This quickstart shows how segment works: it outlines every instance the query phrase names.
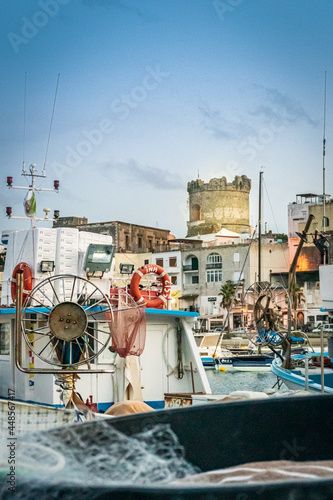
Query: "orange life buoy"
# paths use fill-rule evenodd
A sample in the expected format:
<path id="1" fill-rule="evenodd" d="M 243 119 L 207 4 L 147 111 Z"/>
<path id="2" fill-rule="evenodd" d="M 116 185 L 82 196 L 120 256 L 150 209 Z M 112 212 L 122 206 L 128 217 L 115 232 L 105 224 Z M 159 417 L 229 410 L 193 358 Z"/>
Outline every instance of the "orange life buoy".
<path id="1" fill-rule="evenodd" d="M 28 264 L 24 262 L 20 262 L 22 263 L 17 264 L 13 272 L 11 282 L 11 292 L 12 300 L 15 304 L 16 300 L 16 288 L 17 290 L 16 281 L 16 277 L 19 270 L 23 271 L 23 293 L 22 304 L 23 304 L 29 293 L 32 289 L 32 273 L 30 268 Z"/>
<path id="2" fill-rule="evenodd" d="M 130 292 L 135 301 L 139 304 L 145 304 L 149 308 L 157 308 L 166 303 L 170 297 L 171 293 L 171 281 L 168 275 L 164 269 L 160 266 L 153 264 L 147 264 L 135 271 L 131 280 L 130 287 Z M 139 286 L 141 279 L 144 275 L 151 273 L 158 275 L 161 278 L 163 287 L 161 294 L 156 298 L 149 300 L 147 300 L 141 295 L 140 291 Z"/>

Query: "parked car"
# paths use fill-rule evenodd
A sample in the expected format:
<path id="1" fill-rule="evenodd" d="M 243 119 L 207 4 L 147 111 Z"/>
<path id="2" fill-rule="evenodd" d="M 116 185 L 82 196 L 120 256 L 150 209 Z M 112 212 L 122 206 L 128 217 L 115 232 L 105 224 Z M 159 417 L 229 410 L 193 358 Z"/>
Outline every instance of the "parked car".
<path id="1" fill-rule="evenodd" d="M 301 326 L 301 331 L 306 333 L 314 331 L 313 330 L 313 329 L 312 325 L 308 324 L 304 324 L 306 325 Z"/>
<path id="2" fill-rule="evenodd" d="M 326 333 L 332 333 L 333 335 L 333 324 L 322 324 L 324 325 L 319 325 L 311 331 L 313 332 L 311 333 L 321 333 L 322 328 L 323 330 L 323 332 Z"/>

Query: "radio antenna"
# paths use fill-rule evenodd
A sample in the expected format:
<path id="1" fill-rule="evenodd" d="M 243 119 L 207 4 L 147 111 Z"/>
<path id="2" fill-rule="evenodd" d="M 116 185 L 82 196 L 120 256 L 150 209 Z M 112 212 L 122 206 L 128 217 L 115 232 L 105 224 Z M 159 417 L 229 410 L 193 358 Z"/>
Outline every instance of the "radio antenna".
<path id="1" fill-rule="evenodd" d="M 46 175 L 46 165 L 48 152 L 50 139 L 51 132 L 53 121 L 54 114 L 56 101 L 58 89 L 60 74 L 59 72 L 58 75 L 55 94 L 52 112 L 50 125 L 47 143 L 47 145 L 45 157 L 44 164 L 42 172 L 42 177 L 45 177 Z"/>
<path id="2" fill-rule="evenodd" d="M 26 86 L 27 74 L 25 71 L 24 90 L 24 101 L 23 120 L 23 155 L 22 172 L 23 176 L 26 172 L 25 167 L 25 151 L 26 131 Z"/>

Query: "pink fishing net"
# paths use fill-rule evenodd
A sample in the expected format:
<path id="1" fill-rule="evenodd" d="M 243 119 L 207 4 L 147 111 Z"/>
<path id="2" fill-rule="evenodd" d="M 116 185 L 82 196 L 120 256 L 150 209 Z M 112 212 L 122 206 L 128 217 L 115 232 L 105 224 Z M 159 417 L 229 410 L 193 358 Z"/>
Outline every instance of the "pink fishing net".
<path id="1" fill-rule="evenodd" d="M 113 311 L 113 319 L 110 325 L 110 329 L 112 340 L 112 344 L 110 348 L 111 352 L 116 352 L 119 356 L 124 358 L 130 355 L 138 356 L 142 354 L 145 345 L 146 333 L 146 328 L 145 307 L 136 307 L 129 307 Z"/>

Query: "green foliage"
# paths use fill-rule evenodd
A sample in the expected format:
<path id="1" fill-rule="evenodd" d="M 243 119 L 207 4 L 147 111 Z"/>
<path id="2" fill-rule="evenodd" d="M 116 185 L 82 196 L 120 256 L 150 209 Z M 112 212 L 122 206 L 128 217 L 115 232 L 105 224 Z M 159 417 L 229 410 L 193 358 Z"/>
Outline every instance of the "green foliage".
<path id="1" fill-rule="evenodd" d="M 225 284 L 221 285 L 219 295 L 221 295 L 222 299 L 220 303 L 220 306 L 228 311 L 228 332 L 230 331 L 229 312 L 233 304 L 237 303 L 237 300 L 235 298 L 236 284 L 234 284 L 231 280 L 227 280 Z"/>
<path id="2" fill-rule="evenodd" d="M 235 294 L 236 286 L 231 280 L 229 280 L 223 285 L 221 285 L 219 294 L 220 296 L 221 294 L 222 298 L 220 305 L 224 308 L 229 310 L 231 308 L 232 304 L 238 302 L 236 301 L 238 300 L 234 299 Z"/>

